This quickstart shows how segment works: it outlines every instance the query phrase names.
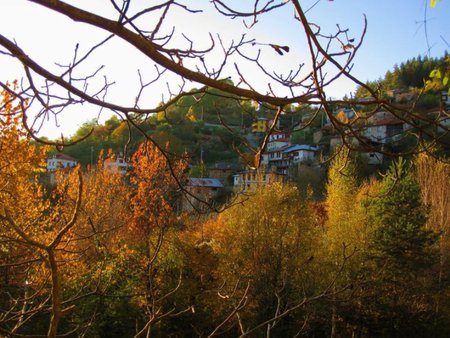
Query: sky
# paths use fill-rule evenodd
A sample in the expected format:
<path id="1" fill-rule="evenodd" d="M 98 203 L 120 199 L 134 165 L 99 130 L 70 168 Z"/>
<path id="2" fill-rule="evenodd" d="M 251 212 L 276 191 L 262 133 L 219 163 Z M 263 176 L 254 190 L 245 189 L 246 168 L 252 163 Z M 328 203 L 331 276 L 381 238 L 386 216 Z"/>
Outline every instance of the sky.
<path id="1" fill-rule="evenodd" d="M 341 29 L 348 29 L 349 38 L 359 39 L 364 25 L 364 14 L 367 19 L 367 32 L 353 65 L 352 74 L 364 82 L 380 78 L 395 65 L 417 56 L 442 57 L 446 49 L 450 51 L 450 0 L 441 0 L 434 9 L 430 8 L 429 0 L 319 0 L 301 1 L 307 12 L 309 21 L 319 25 L 323 34 L 335 33 L 338 24 Z M 206 9 L 204 13 L 188 17 L 181 11 L 170 12 L 162 30 L 168 32 L 175 26 L 174 44 L 186 45 L 187 41 L 182 37 L 182 33 L 190 37 L 198 48 L 205 48 L 210 44 L 209 32 L 217 40 L 215 33 L 220 33 L 225 46 L 245 33 L 248 38 L 254 38 L 259 44 L 247 50 L 253 56 L 261 49 L 261 60 L 265 66 L 279 73 L 285 73 L 303 63 L 308 64 L 309 60 L 304 39 L 298 23 L 293 18 L 293 8 L 288 5 L 258 19 L 258 23 L 251 29 L 246 28 L 241 19 L 230 20 L 209 9 L 208 0 L 180 1 L 199 9 Z M 83 53 L 106 36 L 105 32 L 99 32 L 25 0 L 1 0 L 2 18 L 0 22 L 0 34 L 17 42 L 28 55 L 56 72 L 61 72 L 61 65 L 70 64 L 75 47 L 79 43 L 79 54 Z M 112 83 L 107 99 L 115 103 L 132 106 L 139 90 L 138 68 L 143 79 L 148 81 L 156 76 L 155 66 L 137 52 L 116 38 L 101 50 L 93 53 L 88 61 L 83 64 L 78 75 L 95 72 L 100 66 L 105 66 L 99 73 L 99 81 L 90 83 L 90 90 L 94 93 L 103 83 L 104 76 Z M 40 134 L 52 138 L 59 137 L 61 133 L 68 137 L 85 121 L 99 117 L 100 123 L 111 115 L 89 106 L 78 106 L 59 115 L 56 122 L 54 117 L 45 122 Z M 171 74 L 165 74 L 159 82 L 146 89 L 140 107 L 151 107 L 169 97 L 167 82 L 173 93 L 181 81 Z M 10 57 L 0 54 L 1 81 L 9 81 L 23 77 L 22 67 Z M 110 0 L 77 0 L 67 2 L 112 18 L 117 16 L 110 8 Z M 240 61 L 239 65 L 247 78 L 258 90 L 267 91 L 268 80 L 262 80 L 261 73 L 252 66 Z M 355 84 L 349 81 L 339 80 L 327 89 L 328 97 L 339 98 L 356 90 Z M 289 46 L 291 51 L 281 56 L 265 44 L 270 43 Z M 218 67 L 220 48 L 207 61 L 208 65 Z M 240 2 L 233 0 L 226 3 L 241 7 L 252 7 L 253 1 Z M 132 7 L 150 3 L 146 0 L 133 0 Z M 224 70 L 235 78 L 232 62 L 229 68 Z M 200 85 L 188 82 L 188 88 Z"/>

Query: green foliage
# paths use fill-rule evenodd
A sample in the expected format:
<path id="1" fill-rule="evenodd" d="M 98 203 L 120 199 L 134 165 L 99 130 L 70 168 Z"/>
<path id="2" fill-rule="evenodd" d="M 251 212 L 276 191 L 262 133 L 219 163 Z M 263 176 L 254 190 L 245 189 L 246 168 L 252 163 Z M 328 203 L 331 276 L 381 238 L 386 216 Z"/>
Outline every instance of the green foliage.
<path id="1" fill-rule="evenodd" d="M 203 178 L 208 177 L 208 172 L 207 168 L 204 164 L 200 164 L 198 165 L 192 166 L 189 171 L 189 177 L 198 178 Z"/>
<path id="2" fill-rule="evenodd" d="M 262 320 L 270 318 L 276 314 L 277 292 L 280 297 L 282 307 L 300 302 L 304 294 L 312 294 L 317 286 L 314 282 L 315 253 L 318 229 L 313 226 L 311 209 L 305 201 L 300 198 L 298 191 L 295 187 L 275 184 L 258 191 L 242 204 L 228 210 L 219 218 L 219 225 L 221 229 L 221 235 L 216 238 L 216 249 L 220 254 L 220 271 L 231 288 L 238 279 L 243 283 L 249 281 L 251 286 L 249 298 L 249 308 L 260 309 L 255 312 L 244 311 L 242 315 L 247 324 L 255 325 Z M 289 335 L 289 321 L 283 321 L 282 331 L 277 331 L 279 335 Z"/>
<path id="3" fill-rule="evenodd" d="M 433 253 L 433 246 L 437 238 L 433 232 L 424 228 L 427 220 L 427 210 L 422 204 L 419 187 L 412 174 L 408 169 L 405 161 L 401 159 L 391 167 L 383 181 L 379 192 L 381 196 L 373 201 L 370 207 L 376 229 L 373 244 L 375 257 L 379 258 L 383 264 L 389 264 L 400 273 L 407 273 L 426 268 L 434 262 L 436 257 Z"/>
<path id="4" fill-rule="evenodd" d="M 429 91 L 439 91 L 448 90 L 450 96 L 450 88 L 449 84 L 450 74 L 450 56 L 446 55 L 446 56 L 441 64 L 437 65 L 429 74 L 429 78 L 425 84 L 425 88 Z"/>
<path id="5" fill-rule="evenodd" d="M 291 134 L 290 141 L 293 144 L 309 144 L 309 145 L 313 144 L 313 135 L 312 131 L 309 129 L 307 130 L 308 131 L 304 130 L 295 131 Z"/>
<path id="6" fill-rule="evenodd" d="M 408 167 L 406 162 L 401 159 L 393 164 L 380 184 L 377 192 L 378 196 L 370 200 L 368 207 L 370 219 L 375 228 L 369 253 L 367 269 L 365 273 L 367 280 L 365 290 L 362 296 L 363 312 L 367 319 L 364 325 L 374 332 L 386 336 L 410 335 L 425 336 L 434 336 L 433 329 L 427 322 L 432 318 L 434 310 L 433 296 L 437 281 L 430 273 L 432 267 L 438 257 L 435 244 L 437 239 L 436 234 L 425 228 L 427 217 L 427 211 L 421 202 L 420 189 Z"/>
<path id="7" fill-rule="evenodd" d="M 255 114 L 255 108 L 246 101 L 240 102 L 233 98 L 224 98 L 216 92 L 212 91 L 204 95 L 195 94 L 184 97 L 164 111 L 144 121 L 136 120 L 141 130 L 151 137 L 163 148 L 169 143 L 169 150 L 174 153 L 181 154 L 187 151 L 192 157 L 193 162 L 200 160 L 200 152 L 203 148 L 203 162 L 210 164 L 220 160 L 237 160 L 237 153 L 232 147 L 241 143 L 238 135 L 232 133 L 220 124 L 219 113 L 225 122 L 233 126 L 239 135 L 242 122 L 249 127 Z M 65 149 L 65 153 L 77 159 L 81 164 L 86 165 L 94 162 L 102 150 L 112 149 L 114 153 L 124 152 L 127 144 L 127 157 L 136 151 L 140 143 L 144 140 L 144 136 L 135 128 L 129 128 L 128 124 L 113 117 L 103 125 L 94 120 L 88 121 L 82 125 L 68 141 L 75 141 L 92 132 L 91 136 L 86 140 Z"/>
<path id="8" fill-rule="evenodd" d="M 306 198 L 309 192 L 313 193 L 311 196 L 313 200 L 323 200 L 325 191 L 325 173 L 323 169 L 309 166 L 305 164 L 298 164 L 298 165 L 291 167 L 289 174 L 292 178 L 294 183 L 298 188 L 303 197 Z"/>
<path id="9" fill-rule="evenodd" d="M 447 53 L 442 58 L 432 58 L 419 56 L 402 63 L 399 65 L 395 65 L 393 71 L 388 71 L 382 79 L 367 82 L 367 85 L 378 92 L 382 96 L 386 96 L 389 90 L 405 88 L 423 88 L 426 84 L 426 89 L 435 91 L 440 90 L 444 81 L 448 84 L 448 63 L 449 57 Z M 354 97 L 361 98 L 370 96 L 366 89 L 358 87 Z M 435 83 L 440 82 L 441 87 Z M 427 80 L 431 77 L 431 80 Z"/>

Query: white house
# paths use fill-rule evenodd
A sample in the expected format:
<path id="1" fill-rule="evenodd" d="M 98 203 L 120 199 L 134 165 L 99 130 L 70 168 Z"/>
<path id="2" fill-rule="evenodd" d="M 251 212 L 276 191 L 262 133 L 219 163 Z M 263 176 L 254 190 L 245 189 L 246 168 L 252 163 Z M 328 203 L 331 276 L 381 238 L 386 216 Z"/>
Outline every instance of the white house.
<path id="1" fill-rule="evenodd" d="M 283 158 L 282 154 L 282 150 L 289 146 L 289 134 L 282 132 L 274 132 L 269 135 L 269 139 L 267 145 L 266 151 L 262 154 L 261 161 L 261 165 L 269 168 L 276 167 L 279 172 L 283 173 L 287 173 L 287 168 L 289 163 Z"/>
<path id="2" fill-rule="evenodd" d="M 283 182 L 285 179 L 285 175 L 279 173 L 273 170 L 247 170 L 233 175 L 234 181 L 234 190 L 238 192 L 251 192 L 255 191 L 258 187 L 265 186 L 272 183 L 277 182 Z"/>
<path id="3" fill-rule="evenodd" d="M 367 137 L 370 141 L 376 142 L 380 144 L 384 144 L 399 140 L 404 132 L 404 121 L 402 121 L 393 116 L 388 116 L 388 117 L 374 121 L 374 123 L 367 126 L 363 131 L 363 136 Z"/>
<path id="4" fill-rule="evenodd" d="M 53 157 L 47 158 L 47 171 L 50 172 L 54 171 L 58 169 L 68 168 L 72 168 L 76 166 L 78 162 L 76 159 L 68 155 L 61 153 L 57 153 L 52 156 Z"/>
<path id="5" fill-rule="evenodd" d="M 316 157 L 317 152 L 318 154 L 319 148 L 313 146 L 301 144 L 296 144 L 287 148 L 282 151 L 283 155 L 289 158 L 292 163 L 298 163 L 302 162 L 313 161 Z"/>
<path id="6" fill-rule="evenodd" d="M 126 173 L 130 166 L 121 155 L 120 157 L 115 157 L 109 158 L 104 161 L 104 168 L 107 172 L 114 173 L 126 174 Z"/>
<path id="7" fill-rule="evenodd" d="M 274 150 L 279 149 L 288 145 L 289 143 L 289 136 L 287 133 L 281 132 L 274 132 L 269 135 L 269 137 L 267 145 L 267 152 L 270 152 Z"/>

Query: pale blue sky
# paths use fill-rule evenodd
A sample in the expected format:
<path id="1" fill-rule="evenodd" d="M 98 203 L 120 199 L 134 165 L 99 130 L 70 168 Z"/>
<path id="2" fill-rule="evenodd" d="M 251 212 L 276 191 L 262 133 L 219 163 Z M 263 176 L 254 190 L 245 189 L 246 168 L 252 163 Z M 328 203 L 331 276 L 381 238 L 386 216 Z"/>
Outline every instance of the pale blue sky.
<path id="1" fill-rule="evenodd" d="M 429 8 L 429 0 L 333 0 L 320 0 L 307 14 L 309 20 L 320 25 L 323 33 L 335 33 L 337 23 L 342 28 L 349 28 L 349 38 L 358 38 L 363 28 L 363 13 L 367 16 L 368 25 L 365 40 L 354 62 L 353 74 L 364 81 L 377 79 L 382 76 L 395 65 L 419 55 L 437 57 L 443 56 L 445 50 L 450 50 L 445 41 L 450 42 L 450 0 L 441 0 L 434 9 Z M 1 7 L 0 34 L 17 41 L 29 55 L 58 71 L 53 62 L 69 63 L 76 43 L 80 42 L 80 50 L 87 50 L 90 45 L 85 42 L 97 43 L 106 33 L 94 34 L 81 24 L 75 24 L 68 20 L 24 0 L 2 0 Z M 300 28 L 293 18 L 292 7 L 286 6 L 268 16 L 259 18 L 259 22 L 250 32 L 244 28 L 241 20 L 223 21 L 214 14 L 198 16 L 198 20 L 185 20 L 177 14 L 172 15 L 171 24 L 176 24 L 179 32 L 189 32 L 205 45 L 209 32 L 221 32 L 225 40 L 245 33 L 264 43 L 273 43 L 291 46 L 291 52 L 281 57 L 269 48 L 263 49 L 265 64 L 281 72 L 303 62 L 308 62 L 308 56 Z M 154 66 L 147 67 L 148 63 L 138 52 L 128 53 L 124 44 L 114 40 L 104 53 L 93 54 L 92 62 L 85 65 L 85 69 L 92 70 L 102 64 L 106 65 L 104 74 L 118 83 L 112 88 L 110 99 L 116 103 L 132 106 L 137 89 L 137 68 L 141 70 L 146 77 L 151 78 Z M 86 120 L 97 116 L 96 109 L 87 108 L 82 111 L 71 112 L 60 119 L 61 127 L 57 128 L 49 122 L 43 133 L 55 138 L 62 132 L 67 136 Z M 0 72 L 2 81 L 10 80 L 21 76 L 21 67 L 5 56 L 0 55 Z M 331 97 L 340 97 L 354 91 L 357 87 L 348 81 L 338 81 L 335 85 L 327 89 L 327 95 Z M 103 10 L 104 6 L 110 6 L 110 0 L 78 0 L 69 2 L 82 6 L 99 8 L 102 15 L 109 15 L 107 11 Z M 155 86 L 148 94 L 150 105 L 162 100 L 161 94 Z M 259 77 L 255 71 L 248 69 L 248 79 L 258 82 Z M 208 4 L 206 0 L 184 1 L 198 7 Z M 315 0 L 301 1 L 305 9 L 314 4 Z M 228 1 L 240 6 L 251 5 L 252 1 L 245 2 Z M 424 16 L 428 33 L 428 43 L 425 36 Z M 138 4 L 148 4 L 147 0 L 134 0 Z M 165 87 L 164 81 L 161 87 Z"/>
<path id="2" fill-rule="evenodd" d="M 355 73 L 360 78 L 367 80 L 374 80 L 384 75 L 387 70 L 392 69 L 395 64 L 399 64 L 413 57 L 428 55 L 434 57 L 441 57 L 447 49 L 450 53 L 450 0 L 441 0 L 434 9 L 430 9 L 429 0 L 336 0 L 332 1 L 322 0 L 308 12 L 310 21 L 319 23 L 324 31 L 334 32 L 337 23 L 342 28 L 350 28 L 349 37 L 358 37 L 363 27 L 363 15 L 366 15 L 368 24 L 366 37 L 355 61 Z M 270 22 L 273 29 L 281 35 L 283 31 L 283 18 L 290 15 L 289 11 L 283 11 L 281 20 L 273 16 Z M 425 17 L 428 34 L 429 52 L 425 31 Z M 293 30 L 290 39 L 295 39 L 295 34 Z M 305 4 L 304 8 L 309 8 Z"/>

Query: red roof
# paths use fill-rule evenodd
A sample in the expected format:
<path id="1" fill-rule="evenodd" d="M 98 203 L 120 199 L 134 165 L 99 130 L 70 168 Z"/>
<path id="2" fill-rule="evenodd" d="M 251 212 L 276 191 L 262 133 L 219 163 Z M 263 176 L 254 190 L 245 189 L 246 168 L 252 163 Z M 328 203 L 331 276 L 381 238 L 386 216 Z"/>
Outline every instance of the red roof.
<path id="1" fill-rule="evenodd" d="M 56 159 L 72 161 L 77 161 L 76 159 L 68 155 L 61 153 L 56 153 L 52 158 Z"/>
<path id="2" fill-rule="evenodd" d="M 392 125 L 401 124 L 405 123 L 405 122 L 395 117 L 390 117 L 380 120 L 376 121 L 373 125 L 377 126 L 386 125 Z"/>

